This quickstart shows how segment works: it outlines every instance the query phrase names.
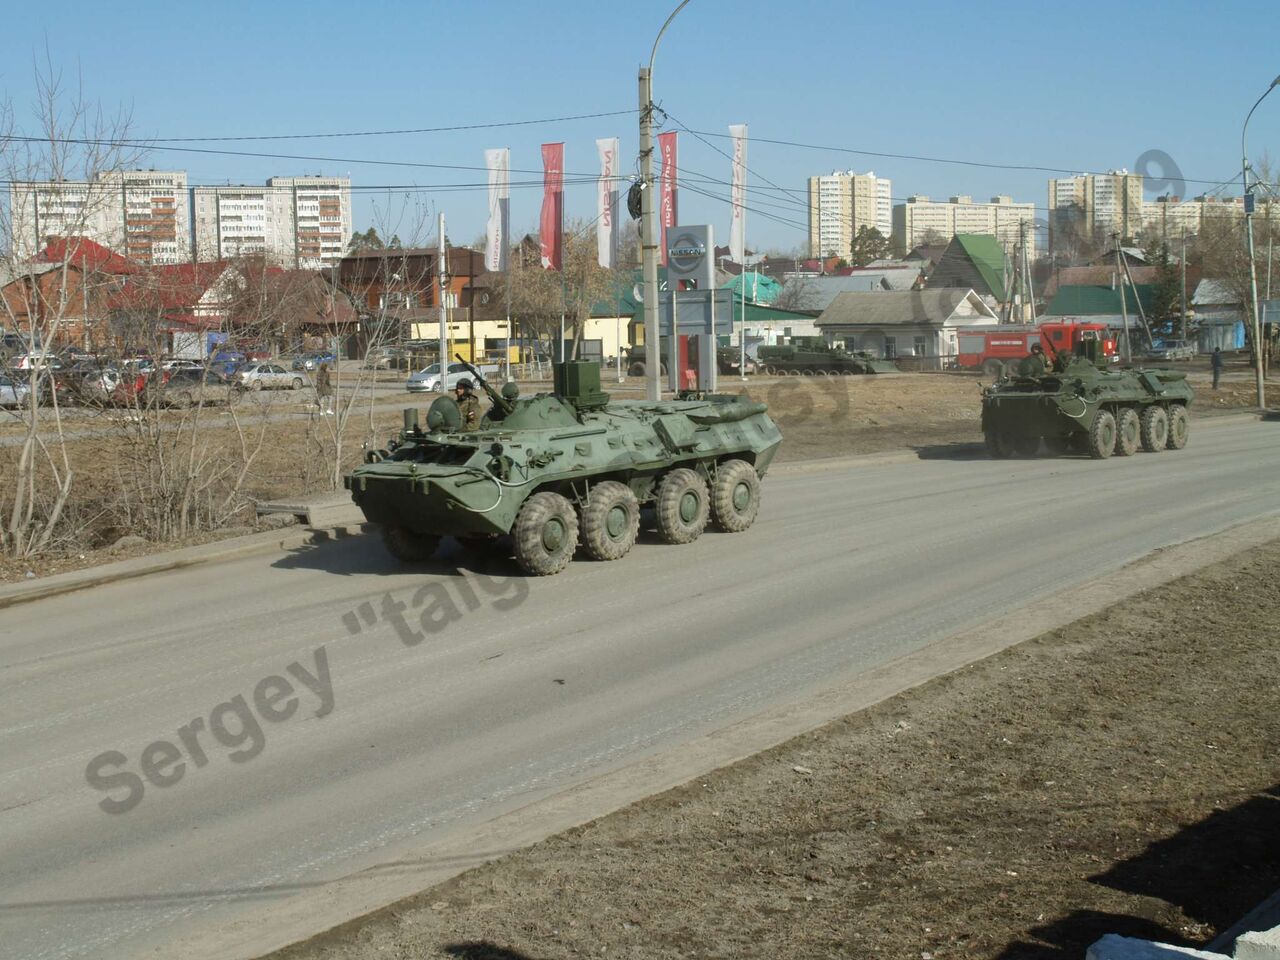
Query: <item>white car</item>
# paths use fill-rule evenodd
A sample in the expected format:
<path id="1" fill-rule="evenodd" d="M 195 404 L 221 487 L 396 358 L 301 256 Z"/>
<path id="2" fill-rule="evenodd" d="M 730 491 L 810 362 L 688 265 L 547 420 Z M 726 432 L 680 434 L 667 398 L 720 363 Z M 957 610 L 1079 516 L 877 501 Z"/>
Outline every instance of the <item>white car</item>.
<path id="1" fill-rule="evenodd" d="M 171 359 L 165 361 L 161 364 L 161 368 L 166 371 L 187 370 L 201 370 L 204 366 L 201 362 L 190 359 Z"/>
<path id="2" fill-rule="evenodd" d="M 257 391 L 264 389 L 285 389 L 300 390 L 307 382 L 301 373 L 288 371 L 279 363 L 265 362 L 255 362 L 242 367 L 235 375 L 234 379 L 242 389 Z"/>
<path id="3" fill-rule="evenodd" d="M 24 405 L 29 394 L 29 386 L 25 383 L 18 381 L 6 376 L 0 375 L 0 407 L 16 407 Z"/>
<path id="4" fill-rule="evenodd" d="M 447 381 L 442 390 L 440 366 L 437 362 L 413 374 L 406 380 L 405 387 L 410 393 L 423 392 L 439 393 L 453 390 L 461 379 L 475 380 L 474 376 L 462 363 L 451 363 L 448 367 Z M 487 381 L 501 374 L 498 365 L 478 366 L 477 368 Z"/>

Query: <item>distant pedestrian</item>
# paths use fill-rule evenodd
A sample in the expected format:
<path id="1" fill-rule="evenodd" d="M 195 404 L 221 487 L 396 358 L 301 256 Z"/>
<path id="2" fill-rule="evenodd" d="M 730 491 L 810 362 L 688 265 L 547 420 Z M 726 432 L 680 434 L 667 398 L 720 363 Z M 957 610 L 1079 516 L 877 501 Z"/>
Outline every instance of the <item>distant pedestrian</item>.
<path id="1" fill-rule="evenodd" d="M 1211 355 L 1212 387 L 1215 391 L 1218 389 L 1224 362 L 1220 347 L 1215 347 Z"/>
<path id="2" fill-rule="evenodd" d="M 318 369 L 315 380 L 315 388 L 318 400 L 320 415 L 333 415 L 333 391 L 330 372 L 327 363 L 321 363 Z"/>

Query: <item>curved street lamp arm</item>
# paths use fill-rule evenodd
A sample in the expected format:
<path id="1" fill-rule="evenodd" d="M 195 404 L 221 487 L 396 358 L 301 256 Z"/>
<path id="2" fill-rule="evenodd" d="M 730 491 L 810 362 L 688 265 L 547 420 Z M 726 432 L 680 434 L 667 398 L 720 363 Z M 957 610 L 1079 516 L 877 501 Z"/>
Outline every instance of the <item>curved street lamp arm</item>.
<path id="1" fill-rule="evenodd" d="M 653 46 L 649 63 L 649 73 L 651 77 L 652 74 L 658 46 L 664 32 L 680 11 L 687 5 L 690 0 L 683 0 L 666 20 L 658 33 Z"/>
<path id="2" fill-rule="evenodd" d="M 1244 168 L 1247 172 L 1248 163 L 1247 158 L 1246 138 L 1247 127 L 1253 113 L 1261 103 L 1280 82 L 1280 76 L 1278 76 L 1258 99 L 1253 106 L 1247 115 L 1242 128 L 1242 158 L 1244 162 Z M 1247 175 L 1244 190 L 1248 193 Z"/>

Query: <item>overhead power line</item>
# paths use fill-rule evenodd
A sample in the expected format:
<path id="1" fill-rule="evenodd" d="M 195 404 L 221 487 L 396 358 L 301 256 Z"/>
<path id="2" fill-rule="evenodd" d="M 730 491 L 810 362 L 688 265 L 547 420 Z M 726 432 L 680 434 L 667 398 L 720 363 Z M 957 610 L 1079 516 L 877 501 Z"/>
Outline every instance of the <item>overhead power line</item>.
<path id="1" fill-rule="evenodd" d="M 373 137 L 382 136 L 428 134 L 526 126 L 628 115 L 637 113 L 639 109 L 632 109 L 525 120 L 478 123 L 433 127 L 346 132 L 258 135 L 179 137 L 153 137 L 147 142 L 154 143 L 226 142 Z"/>
<path id="2" fill-rule="evenodd" d="M 840 146 L 812 144 L 794 141 L 752 136 L 750 142 L 837 153 L 843 153 L 880 158 L 949 164 L 994 169 L 1065 174 L 1069 176 L 1084 175 L 1106 176 L 1110 173 L 1028 164 L 1006 164 L 950 158 L 946 158 L 865 150 Z M 687 128 L 689 133 L 699 137 L 711 137 L 723 139 L 731 139 L 730 135 L 707 131 L 697 131 Z M 1182 183 L 1217 184 L 1221 181 L 1180 177 Z"/>

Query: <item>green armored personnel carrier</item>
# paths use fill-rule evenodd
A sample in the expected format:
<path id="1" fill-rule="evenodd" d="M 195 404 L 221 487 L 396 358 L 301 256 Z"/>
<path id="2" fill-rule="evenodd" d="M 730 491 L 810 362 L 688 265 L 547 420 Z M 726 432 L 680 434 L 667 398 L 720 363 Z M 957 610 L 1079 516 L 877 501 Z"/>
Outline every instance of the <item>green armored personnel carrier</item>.
<path id="1" fill-rule="evenodd" d="M 677 545 L 697 539 L 712 518 L 720 529 L 734 533 L 751 527 L 760 505 L 760 483 L 782 439 L 764 404 L 727 394 L 690 394 L 671 401 L 613 401 L 600 388 L 598 364 L 574 361 L 554 365 L 554 391 L 522 398 L 512 383 L 497 392 L 472 370 L 494 404 L 476 432 L 461 432 L 457 404 L 448 396 L 433 402 L 423 430 L 414 410 L 405 410 L 405 427 L 387 450 L 372 451 L 344 482 L 368 520 L 379 525 L 390 553 L 407 562 L 428 559 L 445 535 L 471 544 L 510 535 L 516 560 L 529 573 L 546 576 L 563 570 L 578 547 L 595 560 L 621 559 L 635 543 L 644 506 L 652 506 L 652 521 L 661 540 Z"/>
<path id="2" fill-rule="evenodd" d="M 872 374 L 898 372 L 896 367 L 891 361 L 879 359 L 864 351 L 849 352 L 837 347 L 827 345 L 821 337 L 796 338 L 790 345 L 760 346 L 757 350 L 757 363 L 759 371 L 772 375 L 796 376 Z"/>
<path id="3" fill-rule="evenodd" d="M 1183 372 L 1126 367 L 1108 369 L 1100 340 L 1085 338 L 1080 344 L 1077 354 L 1058 353 L 1047 371 L 1036 361 L 1022 361 L 1016 374 L 983 389 L 981 422 L 987 451 L 996 458 L 1035 454 L 1043 441 L 1050 453 L 1087 452 L 1095 459 L 1131 455 L 1140 447 L 1149 452 L 1185 447 L 1189 429 L 1188 408 L 1194 396 Z"/>

